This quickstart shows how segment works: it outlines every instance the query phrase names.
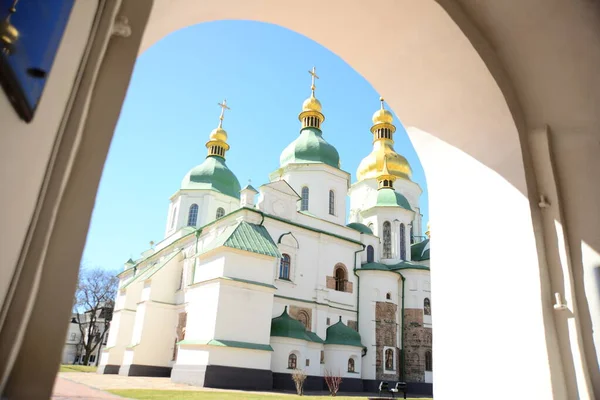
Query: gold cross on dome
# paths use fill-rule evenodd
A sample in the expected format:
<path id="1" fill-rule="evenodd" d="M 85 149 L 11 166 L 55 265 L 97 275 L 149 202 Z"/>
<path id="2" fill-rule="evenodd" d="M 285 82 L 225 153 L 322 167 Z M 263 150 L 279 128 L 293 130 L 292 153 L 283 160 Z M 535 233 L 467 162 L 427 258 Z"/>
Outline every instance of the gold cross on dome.
<path id="1" fill-rule="evenodd" d="M 312 70 L 310 70 L 308 71 L 311 76 L 312 80 L 311 85 L 312 94 L 314 95 L 314 92 L 316 88 L 315 83 L 315 79 L 319 79 L 319 78 L 316 73 L 316 67 L 313 66 Z"/>
<path id="2" fill-rule="evenodd" d="M 220 129 L 222 127 L 222 123 L 224 119 L 224 115 L 225 109 L 230 110 L 230 107 L 227 106 L 226 99 L 224 99 L 222 103 L 216 103 L 222 108 L 221 113 L 219 119 L 220 120 L 219 125 Z"/>

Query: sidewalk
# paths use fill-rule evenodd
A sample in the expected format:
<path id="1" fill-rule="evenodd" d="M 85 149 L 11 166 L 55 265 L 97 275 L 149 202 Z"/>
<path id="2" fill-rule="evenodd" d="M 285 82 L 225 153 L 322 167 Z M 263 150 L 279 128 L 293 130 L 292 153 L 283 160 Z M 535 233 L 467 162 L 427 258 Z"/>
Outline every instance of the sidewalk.
<path id="1" fill-rule="evenodd" d="M 115 400 L 119 399 L 122 400 L 125 398 L 95 389 L 83 384 L 74 382 L 57 375 L 53 391 L 52 400 L 74 400 L 78 399 L 95 400 Z"/>

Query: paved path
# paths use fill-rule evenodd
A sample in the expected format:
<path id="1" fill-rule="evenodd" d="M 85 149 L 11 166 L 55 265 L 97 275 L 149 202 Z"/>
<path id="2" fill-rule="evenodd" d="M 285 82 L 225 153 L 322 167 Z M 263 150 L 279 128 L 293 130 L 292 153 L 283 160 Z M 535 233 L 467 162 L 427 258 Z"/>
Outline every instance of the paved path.
<path id="1" fill-rule="evenodd" d="M 123 399 L 123 398 L 106 392 L 95 389 L 83 384 L 75 382 L 60 376 L 57 377 L 53 391 L 52 400 L 73 400 L 77 399 L 96 400 Z"/>

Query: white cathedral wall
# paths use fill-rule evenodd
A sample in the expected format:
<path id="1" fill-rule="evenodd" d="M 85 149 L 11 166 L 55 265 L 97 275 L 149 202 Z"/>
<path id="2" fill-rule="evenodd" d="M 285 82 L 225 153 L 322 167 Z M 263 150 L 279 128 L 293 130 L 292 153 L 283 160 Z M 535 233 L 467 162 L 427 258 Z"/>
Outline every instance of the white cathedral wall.
<path id="1" fill-rule="evenodd" d="M 186 325 L 186 339 L 191 340 L 209 340 L 215 338 L 215 330 L 219 299 L 220 285 L 215 281 L 204 284 L 197 283 L 189 287 L 185 297 L 188 305 L 187 310 L 188 313 Z"/>
<path id="2" fill-rule="evenodd" d="M 308 211 L 318 217 L 344 226 L 346 222 L 347 191 L 350 177 L 348 173 L 324 164 L 291 164 L 285 167 L 285 171 L 282 177 L 301 196 L 303 186 L 309 187 L 309 200 Z M 335 204 L 334 215 L 329 214 L 329 190 L 333 190 L 335 197 Z M 300 202 L 298 202 L 298 210 L 300 210 Z"/>
<path id="3" fill-rule="evenodd" d="M 297 357 L 297 369 L 303 370 L 309 375 L 318 375 L 318 370 L 315 374 L 312 367 L 315 360 L 310 361 L 310 366 L 306 368 L 306 358 L 311 359 L 311 355 L 306 341 L 298 339 L 285 337 L 271 337 L 271 346 L 274 350 L 271 359 L 271 370 L 276 373 L 291 373 L 292 369 L 288 369 L 288 361 L 290 354 L 294 353 Z M 316 360 L 318 366 L 319 361 L 318 357 Z"/>
<path id="4" fill-rule="evenodd" d="M 281 234 L 292 232 L 298 243 L 298 249 L 296 257 L 292 261 L 292 270 L 289 274 L 293 282 L 288 282 L 278 279 L 274 281 L 278 289 L 277 294 L 283 296 L 312 301 L 315 297 L 315 289 L 322 288 L 326 294 L 324 301 L 331 299 L 350 307 L 355 307 L 356 280 L 352 272 L 354 265 L 354 252 L 362 247 L 327 235 L 303 229 L 280 221 L 267 218 L 263 223 L 276 243 Z M 326 276 L 333 276 L 334 267 L 339 263 L 344 265 L 348 271 L 348 280 L 353 283 L 353 293 L 344 293 L 326 289 Z M 275 264 L 274 277 L 279 278 L 279 265 Z"/>
<path id="5" fill-rule="evenodd" d="M 270 340 L 270 331 L 273 302 L 273 290 L 254 285 L 225 282 L 219 282 L 218 312 L 216 316 L 215 332 L 214 339 L 230 340 L 260 344 L 268 344 Z"/>
<path id="6" fill-rule="evenodd" d="M 128 356 L 124 364 L 133 364 L 163 366 L 168 366 L 172 358 L 172 347 L 175 336 L 175 331 L 177 324 L 177 314 L 174 306 L 150 301 L 139 303 L 136 318 L 133 336 L 132 348 L 127 350 Z"/>
<path id="7" fill-rule="evenodd" d="M 324 354 L 325 362 L 324 369 L 334 374 L 337 374 L 343 378 L 361 379 L 361 355 L 362 349 L 357 347 L 341 345 L 325 345 L 324 348 L 325 356 Z M 353 358 L 355 362 L 355 372 L 348 372 L 348 362 L 350 358 Z"/>
<path id="8" fill-rule="evenodd" d="M 223 276 L 253 281 L 270 284 L 273 284 L 273 270 L 278 264 L 277 259 L 273 257 L 231 249 L 227 249 L 227 253 L 224 260 Z"/>
<path id="9" fill-rule="evenodd" d="M 112 319 L 106 346 L 102 351 L 99 365 L 122 365 L 124 354 L 126 347 L 130 345 L 135 321 L 135 311 L 123 309 L 115 311 Z"/>
<path id="10" fill-rule="evenodd" d="M 169 206 L 169 212 L 167 216 L 167 224 L 165 233 L 165 237 L 172 235 L 180 229 L 189 225 L 188 224 L 190 207 L 194 204 L 198 204 L 198 212 L 196 224 L 192 226 L 198 228 L 210 223 L 216 219 L 216 213 L 218 208 L 224 208 L 225 215 L 239 208 L 240 201 L 239 200 L 212 190 L 180 190 L 171 197 L 171 202 Z M 175 213 L 172 212 L 175 208 Z"/>
<path id="11" fill-rule="evenodd" d="M 410 224 L 414 217 L 415 213 L 398 207 L 380 207 L 363 212 L 363 223 L 368 226 L 373 223 L 372 231 L 381 239 L 375 251 L 379 254 L 380 262 L 389 264 L 401 261 L 400 246 L 400 224 L 405 224 L 405 234 L 404 238 L 406 253 L 405 260 L 410 260 Z M 391 240 L 392 258 L 386 259 L 382 258 L 383 252 L 383 226 L 386 221 L 391 223 Z"/>
<path id="12" fill-rule="evenodd" d="M 198 256 L 197 263 L 193 272 L 194 274 L 192 282 L 197 283 L 223 276 L 225 260 L 221 251 L 216 251 L 208 254 L 202 254 Z"/>
<path id="13" fill-rule="evenodd" d="M 429 297 L 431 304 L 431 308 L 435 307 L 431 297 L 431 284 L 429 271 L 415 270 L 403 270 L 402 273 L 406 279 L 405 300 L 405 308 L 418 309 L 424 309 L 424 299 Z M 423 322 L 425 327 L 432 327 L 432 315 L 423 315 Z"/>

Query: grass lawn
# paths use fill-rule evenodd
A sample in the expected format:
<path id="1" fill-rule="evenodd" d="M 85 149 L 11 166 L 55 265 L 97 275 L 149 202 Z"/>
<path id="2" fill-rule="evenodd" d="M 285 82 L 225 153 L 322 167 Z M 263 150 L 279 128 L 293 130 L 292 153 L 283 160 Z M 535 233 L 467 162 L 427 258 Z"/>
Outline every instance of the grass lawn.
<path id="1" fill-rule="evenodd" d="M 96 372 L 98 367 L 94 366 L 72 365 L 67 364 L 61 364 L 59 372 Z"/>
<path id="2" fill-rule="evenodd" d="M 180 391 L 136 389 L 128 389 L 124 390 L 110 390 L 111 393 L 131 399 L 148 400 L 165 400 L 169 399 L 186 400 L 255 400 L 263 399 L 272 400 L 289 400 L 294 399 L 303 400 L 313 400 L 317 399 L 324 400 L 330 398 L 330 396 L 300 396 L 284 394 L 271 394 L 246 392 L 200 391 Z M 367 397 L 336 396 L 335 399 L 340 400 L 366 400 Z"/>

